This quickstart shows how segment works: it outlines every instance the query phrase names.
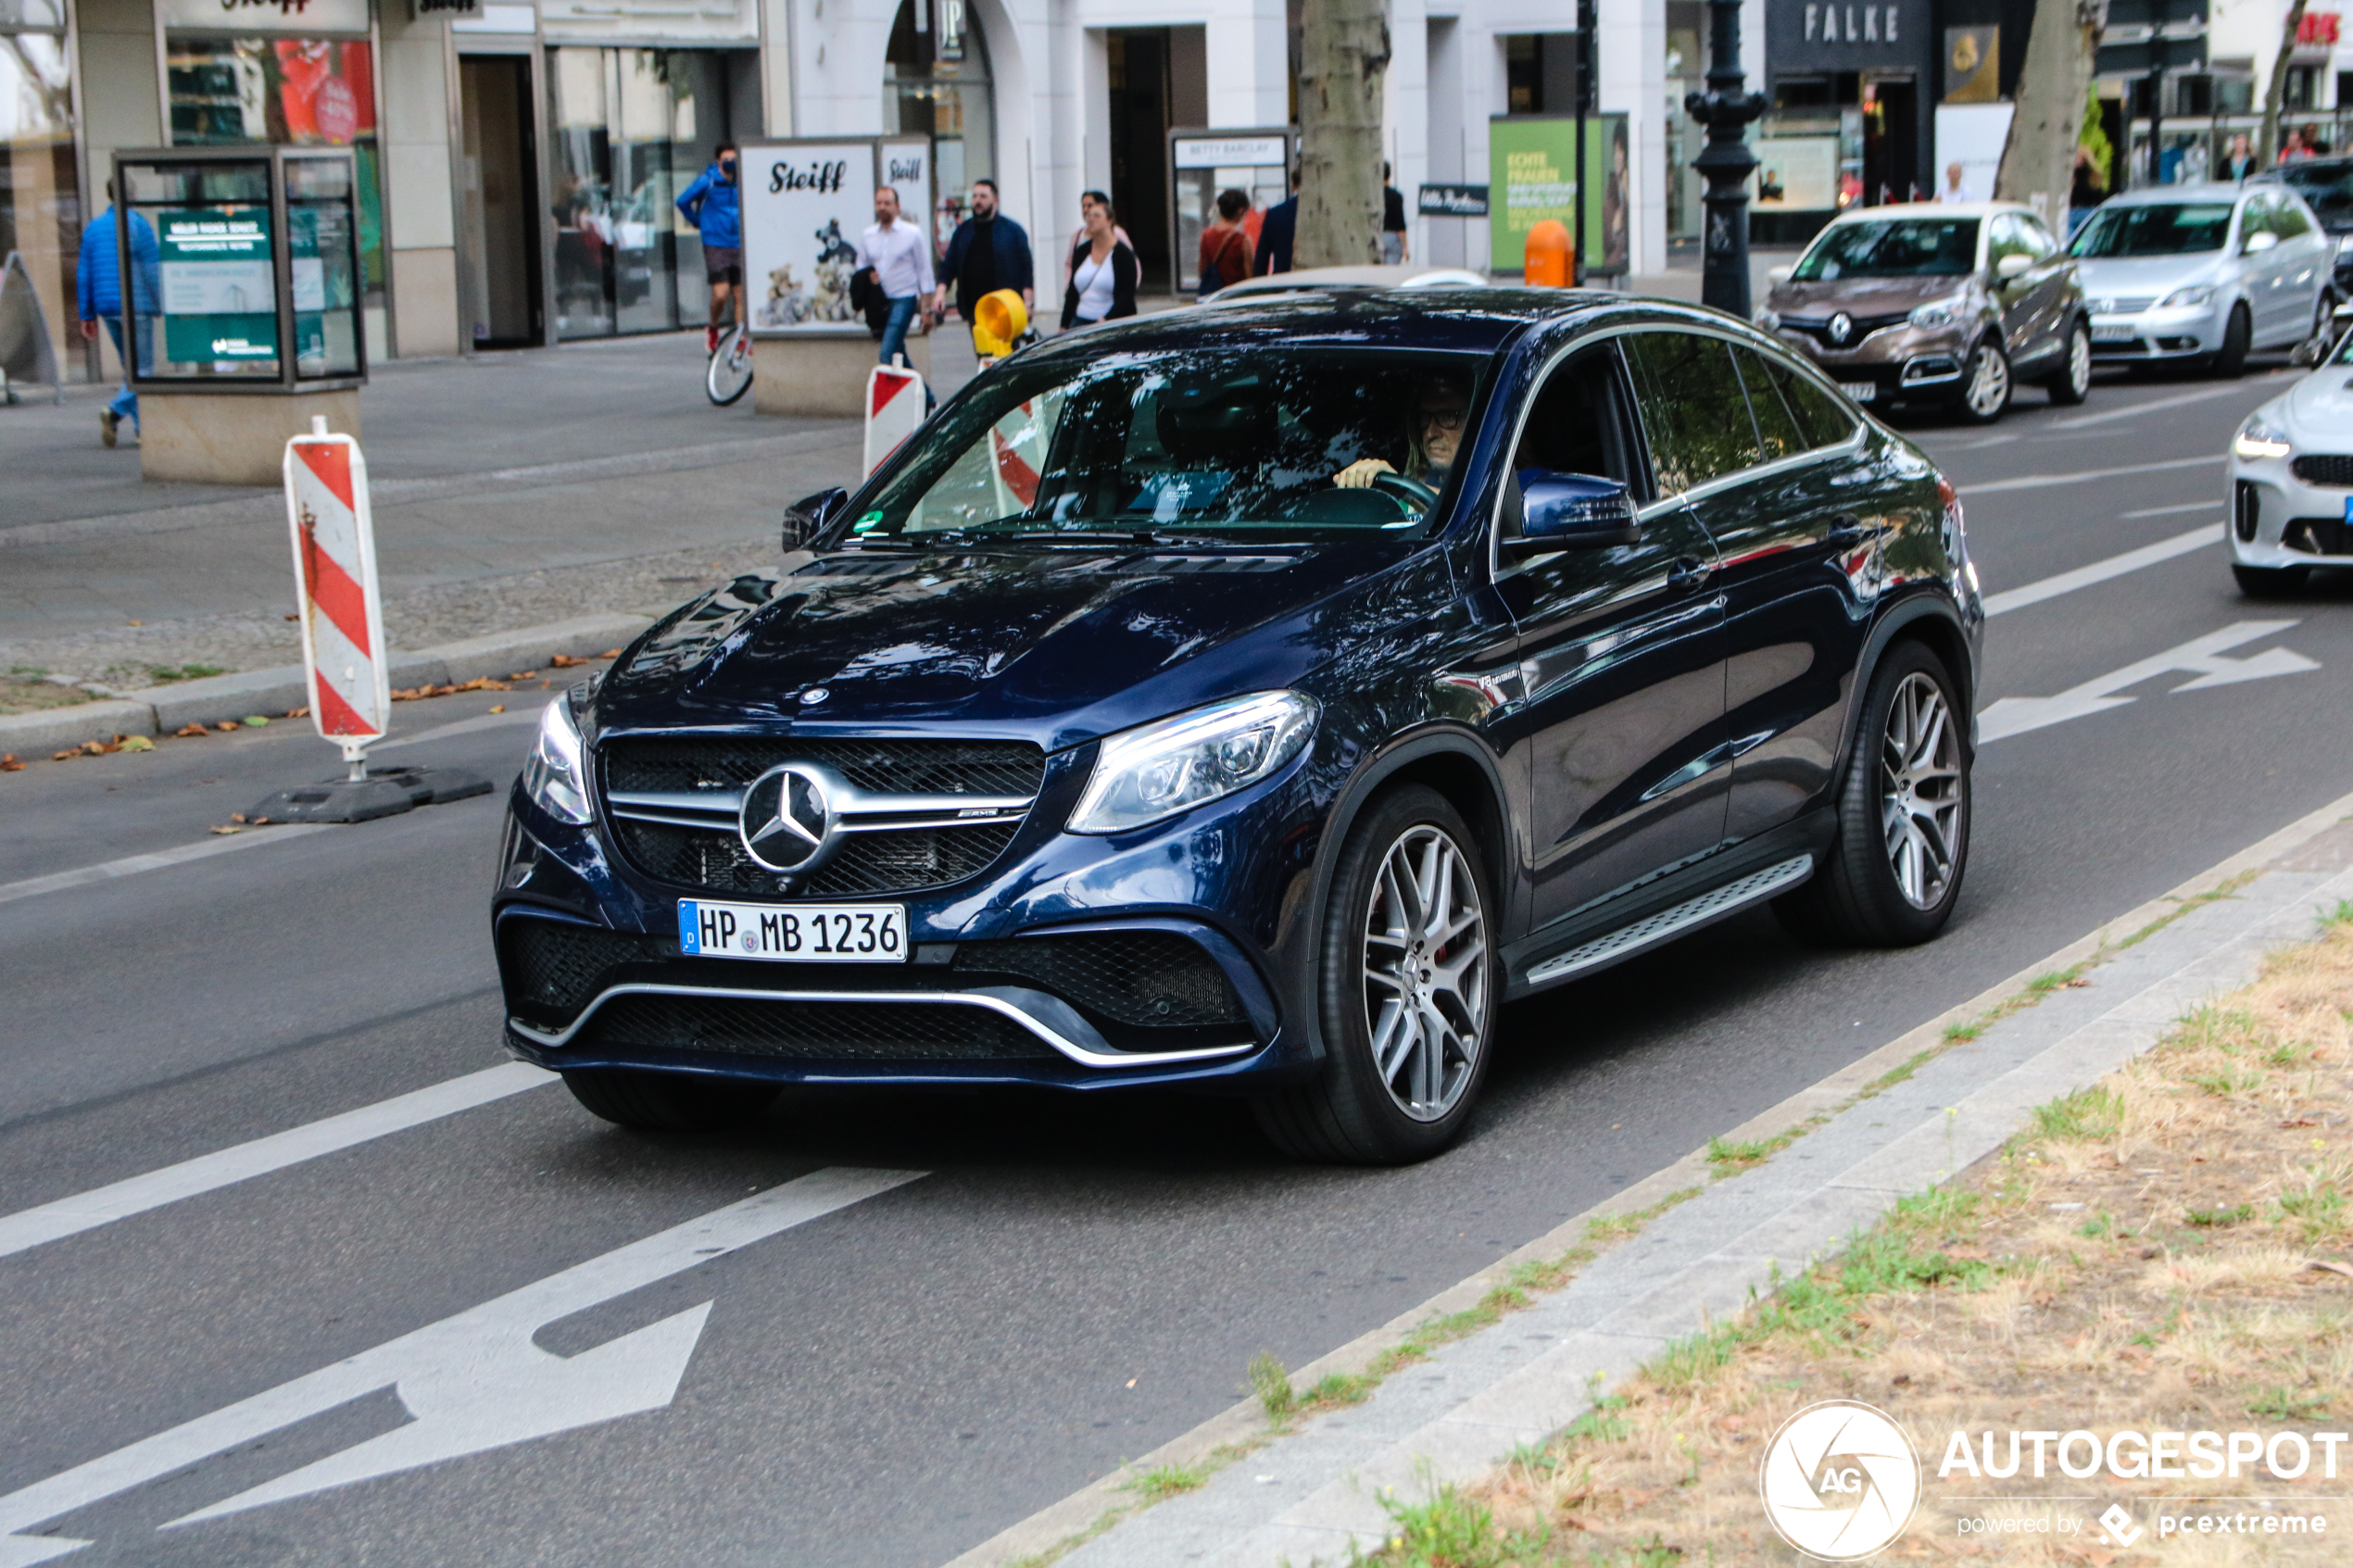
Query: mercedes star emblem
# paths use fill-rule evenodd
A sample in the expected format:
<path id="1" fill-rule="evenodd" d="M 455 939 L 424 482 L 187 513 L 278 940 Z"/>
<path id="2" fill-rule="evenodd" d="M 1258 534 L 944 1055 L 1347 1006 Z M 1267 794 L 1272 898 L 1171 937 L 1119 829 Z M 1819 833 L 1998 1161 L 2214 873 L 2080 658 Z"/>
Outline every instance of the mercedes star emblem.
<path id="1" fill-rule="evenodd" d="M 1828 335 L 1832 343 L 1843 345 L 1848 341 L 1853 332 L 1854 322 L 1850 315 L 1842 311 L 1832 315 L 1828 324 Z"/>
<path id="2" fill-rule="evenodd" d="M 826 849 L 835 818 L 822 782 L 812 772 L 797 766 L 785 764 L 759 777 L 747 791 L 740 809 L 739 831 L 748 853 L 757 863 L 777 872 L 798 872 L 807 868 Z"/>

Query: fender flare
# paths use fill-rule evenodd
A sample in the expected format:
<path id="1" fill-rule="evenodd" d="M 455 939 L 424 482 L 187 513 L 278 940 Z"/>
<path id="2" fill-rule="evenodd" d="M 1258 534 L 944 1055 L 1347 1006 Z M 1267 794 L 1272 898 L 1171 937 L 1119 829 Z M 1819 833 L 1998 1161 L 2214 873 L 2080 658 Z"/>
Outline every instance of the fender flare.
<path id="1" fill-rule="evenodd" d="M 1971 652 L 1963 668 L 1949 671 L 1961 685 L 1961 695 L 1970 720 L 1964 737 L 1965 751 L 1972 761 L 1976 746 L 1977 672 L 1974 651 L 1959 611 L 1944 595 L 1931 591 L 1909 595 L 1887 609 L 1873 627 L 1856 661 L 1854 695 L 1841 730 L 1836 789 L 1843 791 L 1867 695 L 1881 657 L 1901 633 L 1925 620 L 1943 621 L 1961 647 Z"/>

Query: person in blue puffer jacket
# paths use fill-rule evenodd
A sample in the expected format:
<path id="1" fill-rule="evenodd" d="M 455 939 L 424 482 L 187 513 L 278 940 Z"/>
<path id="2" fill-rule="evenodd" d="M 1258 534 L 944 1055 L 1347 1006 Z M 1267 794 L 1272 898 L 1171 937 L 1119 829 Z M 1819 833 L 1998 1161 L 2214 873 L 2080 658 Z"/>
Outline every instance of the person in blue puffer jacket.
<path id="1" fill-rule="evenodd" d="M 107 187 L 110 204 L 82 232 L 78 269 L 78 312 L 82 337 L 94 340 L 101 320 L 125 366 L 125 383 L 101 413 L 102 442 L 107 448 L 117 445 L 119 424 L 126 416 L 138 428 L 138 400 L 130 384 L 132 357 L 124 353 L 120 268 L 115 225 L 114 190 L 111 180 Z M 147 220 L 133 212 L 131 219 L 130 242 L 133 277 L 133 308 L 137 370 L 144 375 L 153 369 L 154 316 L 160 307 L 160 253 L 155 232 Z"/>
<path id="2" fill-rule="evenodd" d="M 723 309 L 734 303 L 736 319 L 741 320 L 742 251 L 740 186 L 738 176 L 738 150 L 732 141 L 719 143 L 712 164 L 676 199 L 676 209 L 699 231 L 711 292 L 710 322 L 707 332 L 706 352 L 716 352 Z"/>

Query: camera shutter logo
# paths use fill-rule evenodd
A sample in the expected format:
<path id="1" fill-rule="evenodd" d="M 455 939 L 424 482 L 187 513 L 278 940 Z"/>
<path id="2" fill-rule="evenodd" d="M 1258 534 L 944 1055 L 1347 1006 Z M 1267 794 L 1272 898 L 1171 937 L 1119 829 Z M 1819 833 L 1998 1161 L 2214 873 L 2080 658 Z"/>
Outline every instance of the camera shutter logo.
<path id="1" fill-rule="evenodd" d="M 1917 1450 L 1902 1428 L 1881 1411 L 1857 1402 L 1836 1400 L 1810 1405 L 1785 1421 L 1767 1447 L 1760 1474 L 1760 1494 L 1768 1521 L 1790 1546 L 1809 1557 L 1834 1562 L 1856 1562 L 1878 1553 L 1901 1537 L 1919 1503 L 1923 1482 Z"/>
<path id="2" fill-rule="evenodd" d="M 787 764 L 762 774 L 747 791 L 740 809 L 739 831 L 747 851 L 755 861 L 773 871 L 790 872 L 810 869 L 829 845 L 835 818 L 824 784 L 813 772 Z"/>

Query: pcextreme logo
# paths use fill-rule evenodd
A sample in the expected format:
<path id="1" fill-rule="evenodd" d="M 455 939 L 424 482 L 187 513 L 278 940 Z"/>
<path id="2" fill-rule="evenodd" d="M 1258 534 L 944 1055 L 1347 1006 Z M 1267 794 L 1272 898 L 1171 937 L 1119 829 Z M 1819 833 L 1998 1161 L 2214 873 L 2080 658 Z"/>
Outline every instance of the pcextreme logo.
<path id="1" fill-rule="evenodd" d="M 1919 1502 L 1923 1474 L 1916 1449 L 1903 1429 L 1884 1412 L 1857 1401 L 1833 1400 L 1810 1405 L 1793 1415 L 1775 1434 L 1764 1452 L 1759 1492 L 1769 1522 L 1790 1546 L 1807 1556 L 1832 1562 L 1858 1562 L 1882 1550 L 1903 1533 Z"/>

